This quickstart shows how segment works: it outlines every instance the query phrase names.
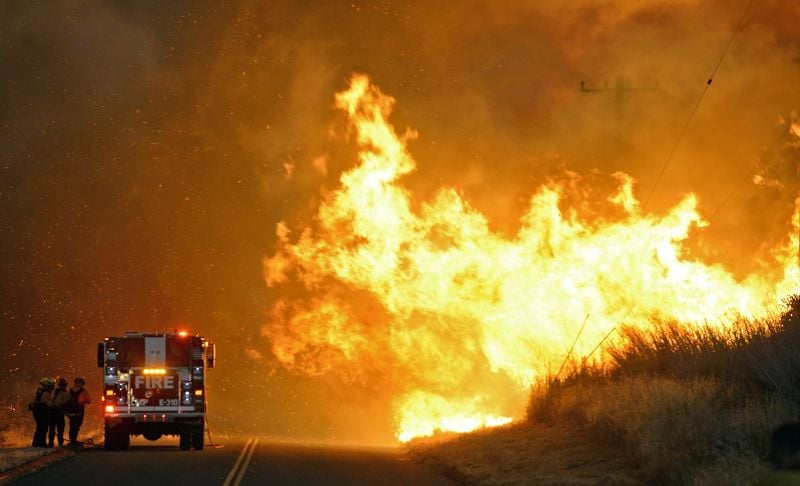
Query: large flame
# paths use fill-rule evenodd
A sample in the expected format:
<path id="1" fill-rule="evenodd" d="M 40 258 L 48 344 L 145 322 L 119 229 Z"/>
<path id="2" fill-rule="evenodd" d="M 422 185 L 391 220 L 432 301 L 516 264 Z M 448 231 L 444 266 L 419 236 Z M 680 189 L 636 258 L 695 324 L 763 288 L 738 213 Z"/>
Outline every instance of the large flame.
<path id="1" fill-rule="evenodd" d="M 690 323 L 726 324 L 738 316 L 757 319 L 777 310 L 783 298 L 798 289 L 797 240 L 798 217 L 795 213 L 792 236 L 772 255 L 781 269 L 737 280 L 723 267 L 686 259 L 683 244 L 691 230 L 705 226 L 693 195 L 687 195 L 663 217 L 645 213 L 634 195 L 632 177 L 616 173 L 617 186 L 606 202 L 619 210 L 616 218 L 581 217 L 590 213 L 588 205 L 561 209 L 568 184 L 552 182 L 535 191 L 517 233 L 510 237 L 491 232 L 487 218 L 475 210 L 453 189 L 441 189 L 436 198 L 413 211 L 409 192 L 397 182 L 416 167 L 406 145 L 414 132 L 399 136 L 387 121 L 395 100 L 384 94 L 363 75 L 355 75 L 348 90 L 336 95 L 336 106 L 347 113 L 360 148 L 358 165 L 342 175 L 339 188 L 320 205 L 315 224 L 301 230 L 295 239 L 286 224 L 278 224 L 279 250 L 264 262 L 267 285 L 287 289 L 275 305 L 263 332 L 269 337 L 275 357 L 287 367 L 313 375 L 335 374 L 348 380 L 367 381 L 378 376 L 392 384 L 398 438 L 403 441 L 439 430 L 462 431 L 505 423 L 521 411 L 530 385 L 545 373 L 556 369 L 589 315 L 574 351 L 577 356 L 588 354 L 607 333 L 620 323 L 644 326 L 655 316 Z"/>

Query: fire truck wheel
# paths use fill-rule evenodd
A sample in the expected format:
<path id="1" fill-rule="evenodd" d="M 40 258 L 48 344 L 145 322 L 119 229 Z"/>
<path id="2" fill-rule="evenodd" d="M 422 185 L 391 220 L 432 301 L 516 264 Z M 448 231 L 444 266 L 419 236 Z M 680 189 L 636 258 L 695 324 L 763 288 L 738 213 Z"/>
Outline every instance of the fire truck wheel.
<path id="1" fill-rule="evenodd" d="M 130 442 L 130 435 L 126 432 L 128 431 L 122 431 L 124 432 L 120 434 L 119 438 L 119 442 L 118 442 L 120 451 L 121 450 L 126 450 L 129 448 Z"/>
<path id="2" fill-rule="evenodd" d="M 106 433 L 104 439 L 104 449 L 107 450 L 111 450 L 115 449 L 115 438 L 112 434 Z"/>
<path id="3" fill-rule="evenodd" d="M 180 438 L 179 443 L 180 450 L 189 450 L 191 447 L 191 434 L 187 434 L 183 433 L 185 434 L 180 434 Z"/>
<path id="4" fill-rule="evenodd" d="M 120 436 L 119 432 L 109 428 L 110 427 L 106 426 L 104 432 L 104 450 L 114 450 L 119 448 L 120 444 Z"/>
<path id="5" fill-rule="evenodd" d="M 192 446 L 195 450 L 201 451 L 204 447 L 204 435 L 202 431 L 198 432 L 192 434 L 191 438 Z"/>

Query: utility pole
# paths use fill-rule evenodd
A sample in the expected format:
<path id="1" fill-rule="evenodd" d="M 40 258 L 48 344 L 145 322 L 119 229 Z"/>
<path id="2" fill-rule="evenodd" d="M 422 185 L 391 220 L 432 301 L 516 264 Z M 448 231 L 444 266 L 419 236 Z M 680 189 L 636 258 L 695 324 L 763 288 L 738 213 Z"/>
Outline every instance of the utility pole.
<path id="1" fill-rule="evenodd" d="M 637 88 L 626 86 L 622 77 L 618 76 L 613 87 L 609 86 L 608 80 L 604 83 L 603 87 L 595 87 L 587 86 L 586 82 L 582 80 L 580 82 L 580 92 L 585 93 L 594 93 L 613 92 L 615 104 L 615 113 L 618 129 L 622 119 L 622 108 L 627 93 L 649 91 L 653 91 L 653 89 L 647 88 Z"/>

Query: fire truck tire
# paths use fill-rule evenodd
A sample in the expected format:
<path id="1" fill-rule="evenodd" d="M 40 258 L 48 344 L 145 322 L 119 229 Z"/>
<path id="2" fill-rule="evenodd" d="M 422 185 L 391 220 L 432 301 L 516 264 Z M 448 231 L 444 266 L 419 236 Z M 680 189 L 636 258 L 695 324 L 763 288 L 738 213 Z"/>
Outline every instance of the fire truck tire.
<path id="1" fill-rule="evenodd" d="M 106 426 L 104 432 L 104 450 L 114 450 L 118 448 L 119 438 L 119 433 L 113 430 Z"/>
<path id="2" fill-rule="evenodd" d="M 190 450 L 191 446 L 191 434 L 187 434 L 183 433 L 185 434 L 180 434 L 179 445 L 180 450 Z"/>
<path id="3" fill-rule="evenodd" d="M 119 449 L 121 450 L 125 450 L 129 449 L 130 441 L 130 435 L 126 432 L 128 431 L 122 431 L 124 432 L 120 434 L 119 439 Z"/>
<path id="4" fill-rule="evenodd" d="M 202 431 L 198 432 L 192 433 L 191 439 L 192 447 L 196 450 L 201 451 L 204 447 L 204 435 Z"/>

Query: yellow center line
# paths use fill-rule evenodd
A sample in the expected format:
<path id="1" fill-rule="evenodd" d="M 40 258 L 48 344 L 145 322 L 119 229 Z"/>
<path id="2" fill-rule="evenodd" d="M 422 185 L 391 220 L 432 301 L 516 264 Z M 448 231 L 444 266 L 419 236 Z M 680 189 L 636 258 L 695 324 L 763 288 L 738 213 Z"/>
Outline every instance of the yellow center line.
<path id="1" fill-rule="evenodd" d="M 248 466 L 259 439 L 249 438 L 244 446 L 233 467 L 223 482 L 223 486 L 238 486 L 240 483 Z"/>
<path id="2" fill-rule="evenodd" d="M 233 482 L 231 486 L 238 486 L 243 478 L 257 445 L 258 445 L 259 440 L 257 437 L 252 444 L 247 456 L 239 469 Z"/>

